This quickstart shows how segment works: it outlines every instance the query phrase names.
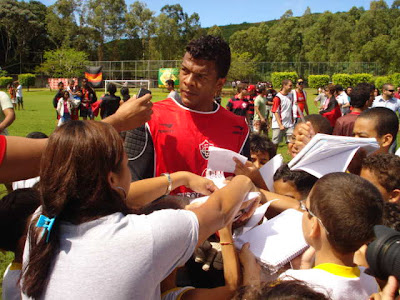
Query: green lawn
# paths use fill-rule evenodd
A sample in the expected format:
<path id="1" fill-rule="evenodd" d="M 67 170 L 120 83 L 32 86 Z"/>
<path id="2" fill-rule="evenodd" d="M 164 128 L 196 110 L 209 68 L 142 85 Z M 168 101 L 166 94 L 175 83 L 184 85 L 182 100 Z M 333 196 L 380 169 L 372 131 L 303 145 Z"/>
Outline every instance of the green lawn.
<path id="1" fill-rule="evenodd" d="M 50 135 L 56 127 L 56 115 L 55 110 L 52 105 L 52 99 L 56 92 L 45 89 L 32 89 L 29 91 L 25 90 L 23 91 L 24 99 L 24 110 L 16 110 L 16 119 L 13 124 L 9 127 L 9 135 L 24 136 L 33 131 L 40 131 Z M 0 254 L 0 275 L 1 273 L 0 283 L 1 285 L 3 274 L 8 264 L 13 260 L 13 253 L 6 253 L 4 254 Z M 164 89 L 152 89 L 153 101 L 154 102 L 164 99 L 168 92 Z M 318 112 L 312 101 L 314 97 L 312 94 L 316 91 L 309 89 L 311 90 L 307 90 L 309 99 L 309 107 L 312 113 Z M 278 152 L 281 153 L 287 161 L 289 158 L 286 145 L 282 144 L 278 147 Z M 228 95 L 222 99 L 222 105 L 225 107 L 228 100 L 231 89 L 227 89 L 224 94 Z M 3 196 L 5 192 L 4 186 L 0 184 L 0 192 Z M 97 91 L 97 95 L 101 97 L 103 91 Z"/>

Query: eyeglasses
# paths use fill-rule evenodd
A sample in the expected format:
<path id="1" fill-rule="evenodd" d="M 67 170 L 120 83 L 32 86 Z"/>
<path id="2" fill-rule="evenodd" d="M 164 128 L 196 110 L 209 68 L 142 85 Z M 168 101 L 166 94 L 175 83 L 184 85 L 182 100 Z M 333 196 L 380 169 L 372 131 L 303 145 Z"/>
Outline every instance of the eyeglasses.
<path id="1" fill-rule="evenodd" d="M 307 208 L 304 202 L 304 200 L 301 200 L 300 203 L 300 209 L 307 212 L 307 213 L 313 217 L 314 217 L 318 220 L 321 225 L 325 230 L 327 234 L 328 235 L 329 235 L 329 231 L 326 228 L 322 222 L 320 218 L 319 218 L 312 212 L 311 211 L 311 210 Z"/>
<path id="2" fill-rule="evenodd" d="M 303 82 L 298 82 L 299 85 L 303 85 L 305 83 Z"/>
<path id="3" fill-rule="evenodd" d="M 396 90 L 387 90 L 390 92 L 394 92 Z"/>

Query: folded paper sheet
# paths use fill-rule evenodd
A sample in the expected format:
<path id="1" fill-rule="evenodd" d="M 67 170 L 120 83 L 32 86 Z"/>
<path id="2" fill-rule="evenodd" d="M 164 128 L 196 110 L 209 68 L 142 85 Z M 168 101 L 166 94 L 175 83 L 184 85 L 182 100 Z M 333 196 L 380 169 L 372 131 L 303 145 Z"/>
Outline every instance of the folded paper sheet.
<path id="1" fill-rule="evenodd" d="M 233 160 L 233 156 L 240 160 L 244 165 L 247 161 L 247 157 L 241 155 L 233 151 L 221 148 L 210 146 L 209 149 L 209 153 L 208 166 L 207 168 L 213 171 L 221 171 L 230 173 L 234 173 L 235 168 L 236 164 Z"/>
<path id="2" fill-rule="evenodd" d="M 375 138 L 359 138 L 339 136 L 335 136 L 323 134 L 316 134 L 306 146 L 290 161 L 288 165 L 291 170 L 303 170 L 319 178 L 327 174 L 334 172 L 344 172 L 347 168 L 358 149 L 362 148 L 369 154 L 377 150 L 379 146 Z"/>
<path id="3" fill-rule="evenodd" d="M 274 192 L 273 184 L 274 182 L 273 177 L 277 169 L 281 166 L 283 162 L 283 158 L 281 154 L 277 154 L 264 165 L 259 170 L 263 179 L 267 186 L 269 191 Z"/>
<path id="4" fill-rule="evenodd" d="M 288 209 L 277 216 L 257 226 L 236 238 L 235 245 L 240 249 L 244 243 L 249 242 L 250 244 L 250 249 L 257 258 L 263 263 L 274 268 L 279 268 L 304 251 L 308 246 L 303 236 L 302 225 L 302 213 L 293 209 Z"/>

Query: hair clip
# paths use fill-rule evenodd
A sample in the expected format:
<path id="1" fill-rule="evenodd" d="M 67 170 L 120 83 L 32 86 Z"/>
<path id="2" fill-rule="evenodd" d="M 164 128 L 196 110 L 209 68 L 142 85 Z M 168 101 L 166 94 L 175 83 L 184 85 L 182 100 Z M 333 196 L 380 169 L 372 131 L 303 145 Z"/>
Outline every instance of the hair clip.
<path id="1" fill-rule="evenodd" d="M 46 243 L 48 243 L 49 238 L 51 229 L 52 229 L 54 222 L 56 217 L 50 218 L 47 217 L 41 214 L 36 225 L 36 227 L 41 227 L 45 229 L 48 233 L 46 239 Z M 43 234 L 45 233 L 44 231 Z"/>

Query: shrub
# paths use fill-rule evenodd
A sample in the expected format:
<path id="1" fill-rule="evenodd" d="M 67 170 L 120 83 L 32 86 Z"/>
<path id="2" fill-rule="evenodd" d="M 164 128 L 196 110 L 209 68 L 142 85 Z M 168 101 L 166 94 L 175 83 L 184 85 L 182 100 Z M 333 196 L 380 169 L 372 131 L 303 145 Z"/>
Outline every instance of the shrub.
<path id="1" fill-rule="evenodd" d="M 371 74 L 367 73 L 361 73 L 357 74 L 352 74 L 351 77 L 352 81 L 352 85 L 357 85 L 359 83 L 365 82 L 369 83 L 373 81 L 372 80 L 373 76 Z"/>
<path id="2" fill-rule="evenodd" d="M 382 90 L 382 86 L 385 84 L 390 82 L 390 80 L 389 76 L 377 76 L 379 77 L 375 77 L 374 83 L 377 89 Z"/>
<path id="3" fill-rule="evenodd" d="M 312 88 L 318 89 L 319 87 L 323 87 L 329 84 L 330 79 L 329 75 L 309 75 L 308 78 L 308 85 L 311 89 Z"/>
<path id="4" fill-rule="evenodd" d="M 400 73 L 394 73 L 389 76 L 390 77 L 390 81 L 388 81 L 396 87 L 400 86 Z"/>
<path id="5" fill-rule="evenodd" d="M 0 77 L 0 85 L 1 87 L 5 87 L 9 84 L 13 82 L 13 78 L 11 77 Z"/>
<path id="6" fill-rule="evenodd" d="M 28 73 L 24 74 L 19 74 L 18 76 L 18 80 L 22 86 L 27 86 L 29 92 L 29 86 L 31 86 L 35 84 L 35 80 L 36 76 L 33 74 Z"/>
<path id="7" fill-rule="evenodd" d="M 298 76 L 296 72 L 275 72 L 271 74 L 271 80 L 273 85 L 275 89 L 277 89 L 281 88 L 281 84 L 284 79 L 288 79 L 292 81 L 295 85 L 296 79 L 297 81 Z"/>
<path id="8" fill-rule="evenodd" d="M 343 87 L 347 87 L 352 85 L 352 76 L 349 74 L 333 74 L 332 77 L 333 84 L 337 85 L 338 84 L 342 85 Z"/>

